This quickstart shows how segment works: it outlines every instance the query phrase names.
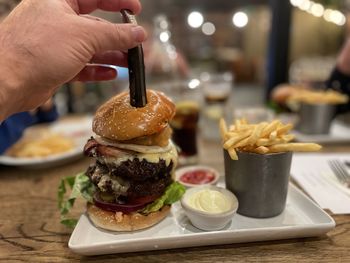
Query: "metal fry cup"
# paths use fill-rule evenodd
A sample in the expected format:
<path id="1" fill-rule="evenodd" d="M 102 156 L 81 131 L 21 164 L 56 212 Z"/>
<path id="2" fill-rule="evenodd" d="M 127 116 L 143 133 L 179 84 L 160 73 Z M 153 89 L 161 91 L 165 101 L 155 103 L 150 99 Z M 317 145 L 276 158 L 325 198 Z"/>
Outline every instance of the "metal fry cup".
<path id="1" fill-rule="evenodd" d="M 299 117 L 300 119 L 297 128 L 300 132 L 307 134 L 328 134 L 330 130 L 331 123 L 336 111 L 336 106 L 332 104 L 310 104 L 302 103 L 299 112 Z"/>
<path id="2" fill-rule="evenodd" d="M 238 160 L 232 160 L 226 150 L 224 150 L 226 188 L 231 191 L 237 196 L 239 203 L 238 213 L 245 216 L 257 218 L 266 218 L 276 216 L 283 212 L 285 207 L 288 189 L 289 178 L 292 156 L 292 152 L 287 152 L 267 154 L 260 154 L 244 152 L 237 152 Z"/>

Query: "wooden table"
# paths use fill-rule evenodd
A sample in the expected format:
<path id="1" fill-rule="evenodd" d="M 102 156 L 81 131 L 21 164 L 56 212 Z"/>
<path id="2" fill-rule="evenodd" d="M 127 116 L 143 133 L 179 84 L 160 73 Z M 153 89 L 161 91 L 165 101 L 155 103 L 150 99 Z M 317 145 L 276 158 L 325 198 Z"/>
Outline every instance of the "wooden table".
<path id="1" fill-rule="evenodd" d="M 59 167 L 42 170 L 23 170 L 16 168 L 0 167 L 0 262 L 134 262 L 202 262 L 257 261 L 294 262 L 298 261 L 315 262 L 350 262 L 350 215 L 333 216 L 337 224 L 336 228 L 324 236 L 313 238 L 306 238 L 289 240 L 226 245 L 158 251 L 90 257 L 82 257 L 71 252 L 67 246 L 71 231 L 60 224 L 56 198 L 58 183 L 62 177 L 75 174 L 86 169 L 89 163 L 88 159 L 82 159 L 73 163 Z M 223 163 L 221 149 L 217 143 L 209 142 L 201 142 L 201 148 L 200 158 L 201 162 L 215 167 L 223 173 Z M 76 217 L 84 210 L 84 202 L 79 202 L 76 208 Z M 348 151 L 350 146 L 328 148 L 329 151 Z"/>

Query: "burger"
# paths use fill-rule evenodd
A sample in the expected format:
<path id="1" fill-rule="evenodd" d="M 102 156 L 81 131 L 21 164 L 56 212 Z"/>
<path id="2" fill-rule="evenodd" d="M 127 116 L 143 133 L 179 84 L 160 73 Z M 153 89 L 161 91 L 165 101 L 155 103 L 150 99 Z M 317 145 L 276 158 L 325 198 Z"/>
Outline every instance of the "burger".
<path id="1" fill-rule="evenodd" d="M 147 228 L 159 222 L 169 214 L 171 204 L 180 199 L 185 190 L 183 186 L 173 181 L 175 168 L 177 163 L 177 150 L 171 140 L 171 129 L 168 122 L 175 116 L 175 104 L 161 92 L 147 90 L 147 96 L 148 104 L 142 108 L 136 108 L 130 105 L 129 93 L 125 92 L 113 97 L 98 109 L 93 120 L 93 128 L 94 136 L 89 139 L 84 149 L 85 155 L 92 157 L 94 161 L 85 174 L 94 186 L 92 201 L 87 206 L 87 213 L 92 222 L 98 227 L 114 231 L 132 231 Z"/>

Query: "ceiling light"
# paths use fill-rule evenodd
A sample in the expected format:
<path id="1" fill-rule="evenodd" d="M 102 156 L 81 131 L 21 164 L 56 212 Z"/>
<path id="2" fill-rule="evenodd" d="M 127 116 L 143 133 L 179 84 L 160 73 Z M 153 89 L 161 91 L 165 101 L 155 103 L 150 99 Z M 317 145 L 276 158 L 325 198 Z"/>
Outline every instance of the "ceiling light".
<path id="1" fill-rule="evenodd" d="M 210 22 L 207 22 L 203 24 L 202 27 L 202 31 L 204 34 L 210 36 L 208 35 L 213 35 L 215 33 L 216 29 L 214 24 Z"/>
<path id="2" fill-rule="evenodd" d="M 194 11 L 195 12 L 191 12 L 188 16 L 188 18 L 187 20 L 189 25 L 194 28 L 198 28 L 202 25 L 204 20 L 203 16 L 200 12 Z"/>
<path id="3" fill-rule="evenodd" d="M 324 8 L 321 4 L 315 3 L 317 4 L 313 4 L 310 9 L 311 14 L 312 14 L 317 17 L 319 17 L 323 16 L 324 12 Z"/>
<path id="4" fill-rule="evenodd" d="M 160 33 L 159 37 L 161 41 L 161 42 L 165 43 L 166 42 L 170 39 L 170 33 L 169 31 L 165 31 L 161 33 Z"/>
<path id="5" fill-rule="evenodd" d="M 236 27 L 242 28 L 246 26 L 247 25 L 249 20 L 247 14 L 244 12 L 238 12 L 234 14 L 232 19 L 233 23 Z"/>

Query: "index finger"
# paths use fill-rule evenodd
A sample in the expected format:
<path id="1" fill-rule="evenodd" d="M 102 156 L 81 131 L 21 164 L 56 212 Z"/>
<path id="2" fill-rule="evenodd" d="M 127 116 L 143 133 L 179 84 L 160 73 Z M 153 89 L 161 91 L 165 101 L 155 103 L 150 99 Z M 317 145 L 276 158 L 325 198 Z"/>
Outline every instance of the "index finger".
<path id="1" fill-rule="evenodd" d="M 140 0 L 67 0 L 67 1 L 75 11 L 79 14 L 85 14 L 90 13 L 96 9 L 100 9 L 106 11 L 119 11 L 122 9 L 127 9 L 131 10 L 134 14 L 139 14 L 141 11 L 141 5 L 139 1 Z"/>

